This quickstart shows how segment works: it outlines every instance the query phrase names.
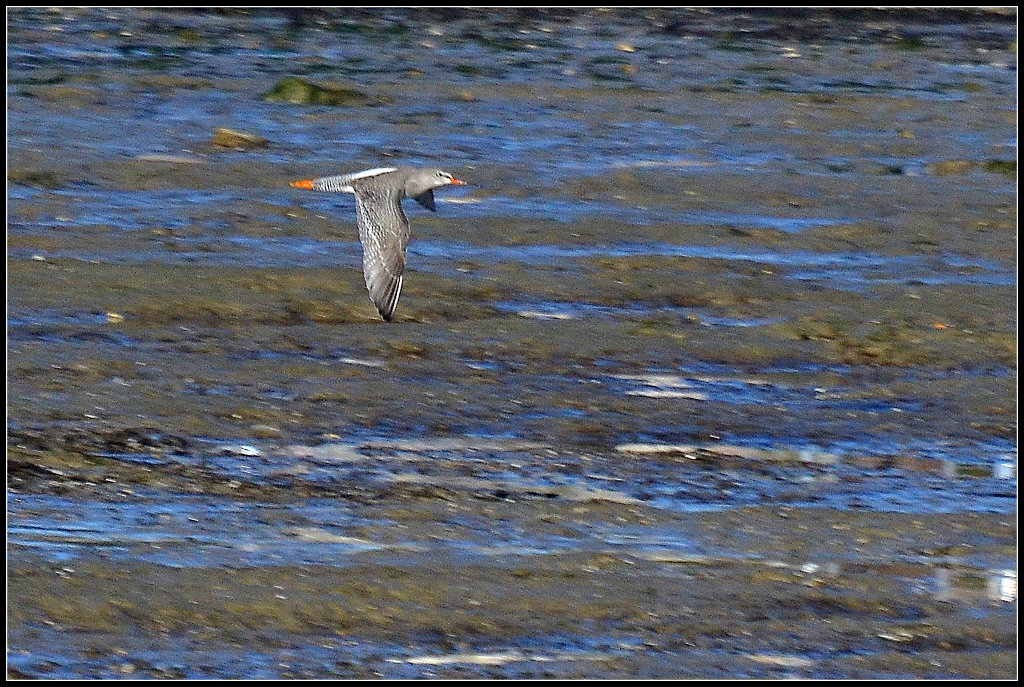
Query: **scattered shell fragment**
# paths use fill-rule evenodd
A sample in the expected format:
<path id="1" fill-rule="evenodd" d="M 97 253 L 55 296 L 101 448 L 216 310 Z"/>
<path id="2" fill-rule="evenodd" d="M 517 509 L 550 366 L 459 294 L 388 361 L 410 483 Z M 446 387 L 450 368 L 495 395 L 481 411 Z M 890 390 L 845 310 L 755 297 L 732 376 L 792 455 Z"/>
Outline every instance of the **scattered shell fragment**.
<path id="1" fill-rule="evenodd" d="M 178 155 L 157 153 L 137 155 L 136 160 L 146 162 L 155 162 L 175 164 L 205 164 L 206 161 L 198 157 L 183 155 Z"/>
<path id="2" fill-rule="evenodd" d="M 798 656 L 778 654 L 749 654 L 748 658 L 756 662 L 764 664 L 792 668 L 807 668 L 815 665 L 815 661 Z"/>
<path id="3" fill-rule="evenodd" d="M 839 463 L 840 455 L 815 449 L 763 449 L 751 447 L 721 444 L 717 445 L 697 445 L 634 443 L 616 445 L 616 451 L 628 453 L 649 454 L 679 454 L 695 456 L 699 453 L 706 455 L 710 454 L 726 458 L 738 458 L 754 460 L 809 463 L 827 465 Z"/>

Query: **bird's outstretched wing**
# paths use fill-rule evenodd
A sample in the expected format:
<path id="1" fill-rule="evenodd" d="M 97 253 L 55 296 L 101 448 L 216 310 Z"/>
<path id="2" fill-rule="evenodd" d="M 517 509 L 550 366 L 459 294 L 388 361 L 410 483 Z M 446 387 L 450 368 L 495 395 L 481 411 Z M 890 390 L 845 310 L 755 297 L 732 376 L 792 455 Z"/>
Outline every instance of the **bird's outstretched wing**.
<path id="1" fill-rule="evenodd" d="M 290 184 L 296 187 L 328 192 L 341 192 L 354 193 L 353 182 L 397 171 L 397 168 L 376 168 L 347 174 L 329 176 L 294 182 Z"/>
<path id="2" fill-rule="evenodd" d="M 365 282 L 371 299 L 385 321 L 391 321 L 399 300 L 406 261 L 406 250 L 410 236 L 408 220 L 401 207 L 401 193 L 397 190 L 368 189 L 356 191 L 357 222 L 363 249 L 363 270 Z"/>

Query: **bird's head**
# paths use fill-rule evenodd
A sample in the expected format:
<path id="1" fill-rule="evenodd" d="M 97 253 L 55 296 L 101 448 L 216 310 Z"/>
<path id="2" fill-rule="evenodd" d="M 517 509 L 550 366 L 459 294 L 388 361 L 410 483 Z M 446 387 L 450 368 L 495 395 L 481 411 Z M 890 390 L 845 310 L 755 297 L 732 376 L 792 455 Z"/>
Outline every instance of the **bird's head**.
<path id="1" fill-rule="evenodd" d="M 407 178 L 405 189 L 405 195 L 408 197 L 415 197 L 433 189 L 448 185 L 465 185 L 467 183 L 454 177 L 451 174 L 439 169 L 427 169 L 423 170 L 418 170 Z"/>

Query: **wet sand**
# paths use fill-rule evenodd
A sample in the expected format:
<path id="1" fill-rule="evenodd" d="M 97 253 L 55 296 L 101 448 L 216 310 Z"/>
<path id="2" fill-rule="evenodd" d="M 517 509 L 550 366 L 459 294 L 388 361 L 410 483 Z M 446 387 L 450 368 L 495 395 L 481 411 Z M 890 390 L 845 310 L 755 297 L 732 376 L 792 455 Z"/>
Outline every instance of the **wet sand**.
<path id="1" fill-rule="evenodd" d="M 1012 678 L 1016 673 L 1016 20 L 997 13 L 713 13 L 489 12 L 301 13 L 21 10 L 9 16 L 8 315 L 8 675 L 35 678 L 544 677 L 567 678 Z M 414 234 L 397 322 L 381 323 L 364 292 L 352 199 L 293 192 L 288 180 L 396 161 L 443 165 L 472 186 L 438 196 L 437 215 L 408 207 Z M 288 76 L 329 87 L 315 104 L 284 102 L 267 95 Z M 267 140 L 226 148 L 216 129 L 233 128 Z"/>

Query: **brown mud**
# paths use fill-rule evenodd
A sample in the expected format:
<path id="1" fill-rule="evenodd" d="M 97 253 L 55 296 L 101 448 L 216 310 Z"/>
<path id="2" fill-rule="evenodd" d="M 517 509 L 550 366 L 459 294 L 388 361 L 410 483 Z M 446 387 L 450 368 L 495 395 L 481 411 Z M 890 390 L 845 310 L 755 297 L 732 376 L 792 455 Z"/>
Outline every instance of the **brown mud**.
<path id="1" fill-rule="evenodd" d="M 8 16 L 8 672 L 11 677 L 316 678 L 428 677 L 621 678 L 1013 678 L 1016 673 L 1016 17 L 997 12 L 922 12 L 499 11 L 287 12 L 22 9 Z M 407 206 L 414 237 L 396 322 L 381 323 L 364 291 L 351 199 L 294 192 L 287 181 L 399 160 L 442 165 L 472 185 L 439 196 L 436 216 Z M 276 85 L 297 78 L 349 99 L 267 102 Z"/>

